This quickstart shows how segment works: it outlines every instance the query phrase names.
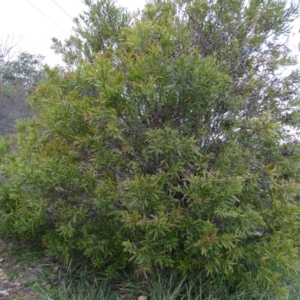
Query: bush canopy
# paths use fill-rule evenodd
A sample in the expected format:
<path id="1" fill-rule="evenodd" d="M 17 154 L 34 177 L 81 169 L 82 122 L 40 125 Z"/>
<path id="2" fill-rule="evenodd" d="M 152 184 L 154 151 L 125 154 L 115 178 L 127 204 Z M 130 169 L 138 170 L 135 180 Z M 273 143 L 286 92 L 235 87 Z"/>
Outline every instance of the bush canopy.
<path id="1" fill-rule="evenodd" d="M 222 280 L 235 290 L 263 289 L 282 295 L 282 275 L 297 273 L 299 268 L 300 206 L 299 201 L 299 143 L 296 137 L 299 121 L 299 74 L 287 43 L 292 21 L 297 17 L 298 7 L 283 0 L 251 1 L 161 0 L 149 1 L 139 13 L 130 14 L 110 0 L 85 1 L 88 10 L 75 20 L 74 35 L 64 42 L 54 39 L 54 47 L 63 57 L 68 67 L 48 69 L 46 77 L 29 100 L 36 117 L 18 125 L 18 132 L 10 144 L 3 142 L 1 147 L 0 234 L 42 244 L 48 254 L 68 262 L 83 256 L 112 277 L 123 271 L 140 275 L 150 274 L 155 269 L 178 269 L 183 273 L 202 272 L 207 280 L 217 283 Z"/>

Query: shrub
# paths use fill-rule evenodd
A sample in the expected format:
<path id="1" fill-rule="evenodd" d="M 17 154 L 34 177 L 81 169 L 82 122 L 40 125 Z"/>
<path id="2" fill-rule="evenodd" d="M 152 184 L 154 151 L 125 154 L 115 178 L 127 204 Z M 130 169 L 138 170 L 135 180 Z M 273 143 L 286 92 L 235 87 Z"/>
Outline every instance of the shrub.
<path id="1" fill-rule="evenodd" d="M 78 60 L 72 72 L 60 68 L 48 69 L 46 79 L 31 98 L 31 105 L 37 116 L 25 125 L 20 126 L 14 145 L 16 152 L 3 155 L 1 169 L 6 179 L 1 183 L 0 200 L 0 233 L 43 245 L 49 254 L 67 262 L 83 255 L 113 278 L 122 270 L 139 275 L 148 276 L 154 268 L 178 269 L 185 273 L 202 270 L 209 282 L 226 282 L 233 292 L 262 289 L 282 295 L 280 280 L 282 274 L 293 274 L 297 272 L 299 261 L 298 245 L 299 231 L 299 145 L 288 132 L 286 122 L 296 128 L 297 114 L 296 87 L 299 79 L 294 72 L 285 78 L 274 71 L 292 63 L 277 38 L 287 31 L 287 24 L 297 9 L 285 7 L 280 1 L 252 2 L 247 6 L 241 1 L 231 1 L 226 8 L 219 3 L 192 1 L 153 1 L 131 22 L 108 32 L 116 38 L 86 60 Z M 98 12 L 106 21 L 105 8 L 109 13 L 122 14 L 110 1 L 101 1 L 96 4 L 89 3 L 90 10 L 101 7 Z M 241 24 L 231 23 L 234 12 L 242 14 L 250 28 Z M 221 40 L 224 28 L 230 30 L 233 35 Z M 219 20 L 215 19 L 215 12 L 222 14 Z"/>

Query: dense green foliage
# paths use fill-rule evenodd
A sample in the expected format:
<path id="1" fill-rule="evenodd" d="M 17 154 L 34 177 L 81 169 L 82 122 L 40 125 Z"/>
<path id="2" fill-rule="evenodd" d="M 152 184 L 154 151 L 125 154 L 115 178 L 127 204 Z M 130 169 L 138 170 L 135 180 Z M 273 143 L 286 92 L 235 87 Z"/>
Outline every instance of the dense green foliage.
<path id="1" fill-rule="evenodd" d="M 11 146 L 13 153 L 3 144 L 1 168 L 4 180 L 0 192 L 0 233 L 43 244 L 50 255 L 69 261 L 82 254 L 112 277 L 122 270 L 145 276 L 157 267 L 162 269 L 177 268 L 185 273 L 201 270 L 209 282 L 224 282 L 233 290 L 263 289 L 281 295 L 281 275 L 297 273 L 299 265 L 298 241 L 300 236 L 299 173 L 299 146 L 292 133 L 297 130 L 299 77 L 297 70 L 285 76 L 283 70 L 295 64 L 282 40 L 289 32 L 289 24 L 296 16 L 297 8 L 279 0 L 259 1 L 208 1 L 188 0 L 158 1 L 149 2 L 142 12 L 132 17 L 109 1 L 87 2 L 89 10 L 77 23 L 76 35 L 64 43 L 56 41 L 57 51 L 61 52 L 73 71 L 56 68 L 47 70 L 47 77 L 30 100 L 37 117 L 17 127 L 19 131 Z"/>

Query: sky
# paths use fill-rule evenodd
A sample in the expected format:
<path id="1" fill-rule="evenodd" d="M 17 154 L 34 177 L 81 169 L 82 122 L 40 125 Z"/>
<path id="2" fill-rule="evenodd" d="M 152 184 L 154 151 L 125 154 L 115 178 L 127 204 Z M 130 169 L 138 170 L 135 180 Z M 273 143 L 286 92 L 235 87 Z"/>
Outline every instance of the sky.
<path id="1" fill-rule="evenodd" d="M 0 42 L 4 42 L 9 35 L 11 43 L 19 43 L 15 50 L 18 51 L 27 51 L 32 53 L 45 55 L 45 63 L 49 64 L 53 66 L 57 64 L 61 63 L 60 56 L 55 54 L 50 48 L 52 44 L 51 39 L 53 37 L 63 40 L 67 38 L 72 34 L 73 18 L 83 11 L 85 7 L 81 0 L 0 0 Z M 118 4 L 131 10 L 135 10 L 144 6 L 146 0 L 117 0 Z M 293 37 L 292 35 L 290 41 L 294 49 L 294 53 L 299 53 L 297 46 L 300 39 L 299 29 L 300 27 L 300 19 L 295 24 Z"/>
<path id="2" fill-rule="evenodd" d="M 12 44 L 16 43 L 15 52 L 22 51 L 27 51 L 32 53 L 45 55 L 45 63 L 49 64 L 53 66 L 57 64 L 61 63 L 60 57 L 53 52 L 50 48 L 52 44 L 51 39 L 53 37 L 63 40 L 69 37 L 72 33 L 72 29 L 73 23 L 72 18 L 76 17 L 86 8 L 81 0 L 0 0 L 0 42 L 5 42 L 8 36 L 11 40 L 7 41 Z M 116 0 L 119 5 L 135 11 L 138 8 L 142 8 L 145 2 L 144 0 Z"/>

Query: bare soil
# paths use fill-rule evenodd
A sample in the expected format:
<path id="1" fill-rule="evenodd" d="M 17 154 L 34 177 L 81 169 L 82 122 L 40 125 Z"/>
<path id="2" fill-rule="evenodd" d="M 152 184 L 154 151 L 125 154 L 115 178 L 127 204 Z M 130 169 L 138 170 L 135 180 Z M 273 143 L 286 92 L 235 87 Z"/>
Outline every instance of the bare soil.
<path id="1" fill-rule="evenodd" d="M 22 246 L 7 242 L 0 239 L 0 299 L 11 300 L 40 300 L 40 298 L 32 288 L 36 284 L 45 285 L 45 288 L 49 287 L 49 283 L 41 281 L 41 270 L 40 265 L 44 265 L 47 263 L 46 259 L 40 259 L 39 263 L 33 263 L 34 259 L 30 253 L 23 252 Z"/>

